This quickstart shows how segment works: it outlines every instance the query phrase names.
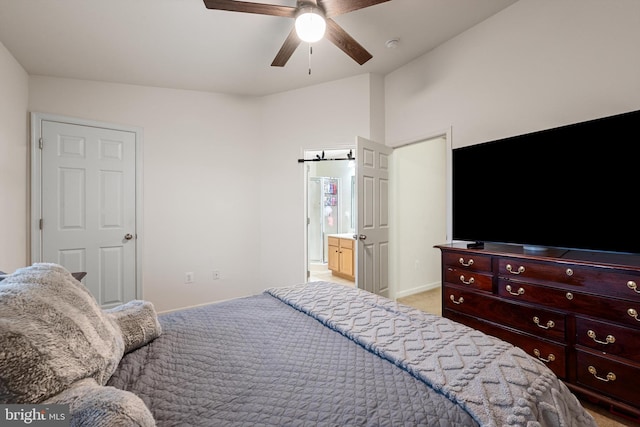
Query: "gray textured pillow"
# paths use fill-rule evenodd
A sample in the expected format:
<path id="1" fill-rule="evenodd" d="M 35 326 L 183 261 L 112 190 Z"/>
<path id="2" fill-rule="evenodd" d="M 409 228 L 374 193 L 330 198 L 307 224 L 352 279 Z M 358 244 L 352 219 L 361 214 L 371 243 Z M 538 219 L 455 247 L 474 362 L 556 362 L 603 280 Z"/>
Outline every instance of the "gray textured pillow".
<path id="1" fill-rule="evenodd" d="M 105 311 L 113 318 L 119 326 L 122 333 L 125 346 L 124 352 L 127 353 L 144 345 L 158 337 L 161 333 L 161 329 L 154 306 L 151 302 L 140 300 L 133 300 L 126 303 Z"/>
<path id="2" fill-rule="evenodd" d="M 133 393 L 108 386 L 99 386 L 94 379 L 87 378 L 76 383 L 69 388 L 45 402 L 47 404 L 69 404 L 70 427 L 90 426 L 94 427 L 133 426 L 150 427 L 155 426 L 155 421 L 151 413 L 142 400 Z"/>
<path id="3" fill-rule="evenodd" d="M 38 403 L 64 390 L 77 381 L 84 378 L 93 378 L 103 386 L 113 373 L 123 355 L 124 343 L 119 329 L 114 320 L 102 310 L 88 290 L 65 269 L 57 264 L 39 263 L 16 271 L 0 283 L 0 403 Z"/>

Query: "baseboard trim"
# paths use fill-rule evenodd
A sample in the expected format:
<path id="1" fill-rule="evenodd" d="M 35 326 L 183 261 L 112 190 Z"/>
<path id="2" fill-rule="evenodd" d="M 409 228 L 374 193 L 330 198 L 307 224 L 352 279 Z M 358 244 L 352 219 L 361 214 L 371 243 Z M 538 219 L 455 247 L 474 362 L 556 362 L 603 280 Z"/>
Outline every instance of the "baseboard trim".
<path id="1" fill-rule="evenodd" d="M 409 289 L 400 291 L 397 291 L 395 296 L 397 300 L 397 298 L 401 298 L 413 295 L 419 293 L 436 289 L 441 286 L 441 282 L 436 282 Z"/>
<path id="2" fill-rule="evenodd" d="M 176 308 L 163 310 L 157 312 L 158 315 L 162 314 L 166 314 L 178 311 L 196 308 L 215 304 L 233 300 L 235 299 L 244 298 L 241 296 L 237 297 L 235 297 L 221 300 L 213 301 L 206 302 L 194 305 L 184 306 Z"/>

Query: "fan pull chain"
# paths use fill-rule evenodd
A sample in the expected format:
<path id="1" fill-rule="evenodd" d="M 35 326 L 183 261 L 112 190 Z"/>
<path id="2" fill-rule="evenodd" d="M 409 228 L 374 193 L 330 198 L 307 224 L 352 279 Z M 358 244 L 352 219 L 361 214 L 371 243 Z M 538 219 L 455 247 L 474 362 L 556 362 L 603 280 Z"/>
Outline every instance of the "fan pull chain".
<path id="1" fill-rule="evenodd" d="M 308 54 L 309 61 L 309 65 L 308 74 L 311 75 L 311 64 L 312 46 L 310 42 L 309 44 L 309 56 Z"/>

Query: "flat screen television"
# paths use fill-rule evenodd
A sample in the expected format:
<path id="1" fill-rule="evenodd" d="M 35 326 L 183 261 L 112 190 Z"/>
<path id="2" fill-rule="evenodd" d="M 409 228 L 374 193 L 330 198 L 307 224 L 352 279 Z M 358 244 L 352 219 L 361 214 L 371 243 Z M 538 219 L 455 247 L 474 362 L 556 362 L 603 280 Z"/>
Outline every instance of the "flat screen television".
<path id="1" fill-rule="evenodd" d="M 489 142 L 453 149 L 452 156 L 452 239 L 462 241 L 519 244 L 530 250 L 543 250 L 547 248 L 559 248 L 640 254 L 640 150 L 640 110 Z"/>

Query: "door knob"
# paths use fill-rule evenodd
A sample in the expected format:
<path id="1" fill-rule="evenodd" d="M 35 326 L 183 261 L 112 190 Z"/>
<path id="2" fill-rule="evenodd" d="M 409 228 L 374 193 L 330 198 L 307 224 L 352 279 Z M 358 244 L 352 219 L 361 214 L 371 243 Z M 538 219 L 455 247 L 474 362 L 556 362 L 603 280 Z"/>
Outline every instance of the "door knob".
<path id="1" fill-rule="evenodd" d="M 133 235 L 129 233 L 128 233 L 124 236 L 125 240 L 131 240 L 133 237 Z"/>
<path id="2" fill-rule="evenodd" d="M 367 236 L 363 234 L 360 234 L 358 237 L 359 240 L 366 240 Z"/>

